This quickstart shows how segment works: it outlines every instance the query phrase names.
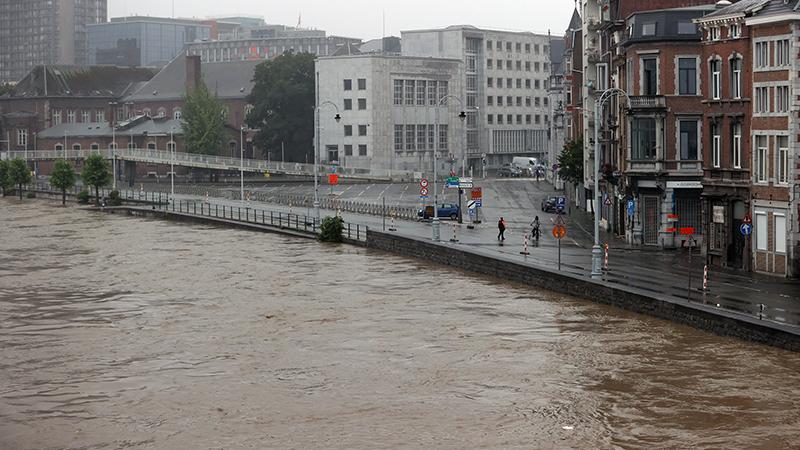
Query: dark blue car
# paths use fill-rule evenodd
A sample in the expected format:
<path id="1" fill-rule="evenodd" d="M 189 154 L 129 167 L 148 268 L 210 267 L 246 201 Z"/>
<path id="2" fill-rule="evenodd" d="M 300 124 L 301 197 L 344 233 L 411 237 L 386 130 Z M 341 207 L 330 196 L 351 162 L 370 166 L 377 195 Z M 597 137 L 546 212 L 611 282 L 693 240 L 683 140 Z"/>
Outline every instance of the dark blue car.
<path id="1" fill-rule="evenodd" d="M 438 208 L 438 217 L 448 219 L 457 220 L 459 215 L 459 209 L 458 205 L 454 204 L 440 204 Z M 419 210 L 418 215 L 421 219 L 425 219 L 425 220 L 433 218 L 433 205 L 427 206 L 423 209 Z"/>

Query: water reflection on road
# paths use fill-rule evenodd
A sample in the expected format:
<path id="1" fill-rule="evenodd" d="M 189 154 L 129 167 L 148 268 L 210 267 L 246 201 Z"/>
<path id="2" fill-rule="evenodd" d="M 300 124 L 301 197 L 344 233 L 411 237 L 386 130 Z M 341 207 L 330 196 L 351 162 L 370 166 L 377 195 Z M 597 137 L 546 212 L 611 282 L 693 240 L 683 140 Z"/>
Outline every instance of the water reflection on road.
<path id="1" fill-rule="evenodd" d="M 714 336 L 692 329 L 547 292 L 537 291 L 380 253 L 270 235 L 102 215 L 43 203 L 0 200 L 0 448 L 373 448 L 378 447 L 621 448 L 790 448 L 800 440 L 800 357 L 792 353 Z"/>

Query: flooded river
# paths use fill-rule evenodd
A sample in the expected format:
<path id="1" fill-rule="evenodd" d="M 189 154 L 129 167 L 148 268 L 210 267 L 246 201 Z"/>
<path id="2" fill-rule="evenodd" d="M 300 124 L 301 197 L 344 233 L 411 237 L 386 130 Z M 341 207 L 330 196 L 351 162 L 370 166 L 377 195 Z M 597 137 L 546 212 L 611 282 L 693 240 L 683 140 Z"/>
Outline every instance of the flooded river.
<path id="1" fill-rule="evenodd" d="M 0 448 L 4 449 L 485 448 L 797 448 L 800 444 L 800 357 L 796 354 L 707 334 L 696 330 L 559 295 L 501 283 L 411 260 L 346 246 L 332 247 L 304 240 L 232 230 L 110 216 L 36 202 L 0 201 Z"/>

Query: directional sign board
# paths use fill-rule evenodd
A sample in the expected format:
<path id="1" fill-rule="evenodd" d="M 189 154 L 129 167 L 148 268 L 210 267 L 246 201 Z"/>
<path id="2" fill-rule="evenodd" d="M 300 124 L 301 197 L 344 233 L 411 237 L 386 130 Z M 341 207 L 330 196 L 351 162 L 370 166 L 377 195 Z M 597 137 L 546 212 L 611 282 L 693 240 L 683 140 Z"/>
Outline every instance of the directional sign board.
<path id="1" fill-rule="evenodd" d="M 458 189 L 459 187 L 459 178 L 457 177 L 451 177 L 447 178 L 447 188 L 454 189 Z"/>
<path id="2" fill-rule="evenodd" d="M 459 181 L 459 189 L 472 189 L 473 187 L 473 180 L 470 178 L 460 178 Z"/>
<path id="3" fill-rule="evenodd" d="M 740 231 L 743 236 L 749 236 L 752 234 L 753 228 L 752 224 L 750 223 L 743 223 L 740 227 Z"/>

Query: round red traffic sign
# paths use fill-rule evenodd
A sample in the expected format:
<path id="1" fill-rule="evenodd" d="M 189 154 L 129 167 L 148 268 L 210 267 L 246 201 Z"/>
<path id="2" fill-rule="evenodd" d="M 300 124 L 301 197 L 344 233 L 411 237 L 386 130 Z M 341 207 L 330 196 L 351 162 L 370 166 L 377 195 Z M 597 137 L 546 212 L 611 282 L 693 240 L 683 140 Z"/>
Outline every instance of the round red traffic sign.
<path id="1" fill-rule="evenodd" d="M 555 238 L 559 240 L 562 240 L 566 235 L 566 227 L 563 225 L 557 224 L 553 229 L 552 233 Z"/>
<path id="2" fill-rule="evenodd" d="M 429 193 L 427 188 L 424 187 L 420 189 L 420 195 L 423 196 L 428 196 Z"/>
<path id="3" fill-rule="evenodd" d="M 429 184 L 428 180 L 426 179 L 422 179 L 420 182 L 420 186 L 423 188 L 427 188 Z"/>

